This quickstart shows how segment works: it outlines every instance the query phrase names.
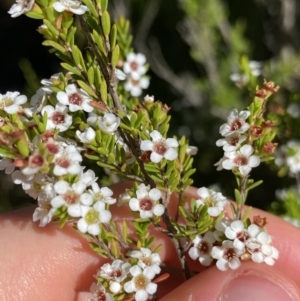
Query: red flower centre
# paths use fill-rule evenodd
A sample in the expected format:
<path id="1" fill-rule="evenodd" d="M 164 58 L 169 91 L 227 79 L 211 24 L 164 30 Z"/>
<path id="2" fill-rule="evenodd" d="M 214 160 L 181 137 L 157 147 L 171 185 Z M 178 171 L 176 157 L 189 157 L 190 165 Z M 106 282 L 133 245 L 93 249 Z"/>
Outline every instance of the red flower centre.
<path id="1" fill-rule="evenodd" d="M 203 241 L 199 243 L 198 246 L 197 246 L 201 254 L 208 254 L 210 250 L 211 249 L 209 245 L 206 241 Z"/>
<path id="2" fill-rule="evenodd" d="M 223 257 L 229 261 L 230 261 L 236 257 L 236 252 L 235 254 L 234 248 L 229 248 L 225 250 L 224 253 Z"/>
<path id="3" fill-rule="evenodd" d="M 31 156 L 29 164 L 32 167 L 39 167 L 43 165 L 44 164 L 44 160 L 43 156 L 39 155 L 35 155 Z"/>
<path id="4" fill-rule="evenodd" d="M 231 131 L 235 131 L 241 128 L 243 124 L 242 120 L 238 119 L 235 119 L 231 124 Z"/>
<path id="5" fill-rule="evenodd" d="M 65 114 L 64 114 L 60 112 L 57 111 L 52 115 L 51 119 L 53 122 L 53 123 L 57 125 L 60 124 L 64 123 L 65 119 Z"/>
<path id="6" fill-rule="evenodd" d="M 122 271 L 119 269 L 115 269 L 113 270 L 109 273 L 110 278 L 111 277 L 116 278 L 121 276 L 122 275 Z"/>
<path id="7" fill-rule="evenodd" d="M 160 141 L 160 142 L 155 143 L 153 147 L 153 151 L 159 154 L 160 155 L 164 155 L 164 154 L 167 150 L 167 148 L 164 142 Z"/>
<path id="8" fill-rule="evenodd" d="M 238 144 L 239 140 L 239 138 L 237 137 L 233 137 L 229 139 L 228 142 L 230 145 L 235 146 Z"/>
<path id="9" fill-rule="evenodd" d="M 71 165 L 70 160 L 64 157 L 60 157 L 62 158 L 56 158 L 55 160 L 55 164 L 63 168 L 67 168 Z"/>
<path id="10" fill-rule="evenodd" d="M 150 211 L 152 209 L 153 205 L 152 201 L 148 199 L 142 199 L 139 204 L 141 209 L 145 211 Z"/>
<path id="11" fill-rule="evenodd" d="M 77 93 L 74 93 L 68 96 L 70 105 L 71 104 L 74 104 L 80 106 L 82 102 L 82 97 L 81 95 Z"/>
<path id="12" fill-rule="evenodd" d="M 59 148 L 58 145 L 57 145 L 54 143 L 48 143 L 47 142 L 46 147 L 49 151 L 49 152 L 53 154 L 57 154 L 59 152 Z"/>
<path id="13" fill-rule="evenodd" d="M 71 204 L 77 204 L 79 201 L 79 195 L 72 191 L 70 191 L 66 193 L 63 195 L 63 199 L 67 202 L 66 203 L 70 205 Z"/>
<path id="14" fill-rule="evenodd" d="M 240 166 L 247 165 L 248 161 L 248 158 L 243 156 L 239 156 L 235 158 L 234 161 L 235 165 Z"/>
<path id="15" fill-rule="evenodd" d="M 134 71 L 136 71 L 138 68 L 138 63 L 134 61 L 130 63 L 130 68 Z"/>
<path id="16" fill-rule="evenodd" d="M 241 241 L 242 242 L 248 241 L 247 240 L 249 237 L 248 233 L 243 231 L 244 232 L 241 232 L 237 233 L 237 239 Z"/>

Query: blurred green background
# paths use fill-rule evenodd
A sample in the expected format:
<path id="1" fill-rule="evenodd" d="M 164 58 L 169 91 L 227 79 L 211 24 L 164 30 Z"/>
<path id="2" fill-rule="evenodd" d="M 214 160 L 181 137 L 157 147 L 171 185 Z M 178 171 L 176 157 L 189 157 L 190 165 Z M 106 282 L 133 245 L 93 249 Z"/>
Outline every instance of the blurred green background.
<path id="1" fill-rule="evenodd" d="M 300 2 L 295 0 L 137 0 L 110 0 L 110 10 L 114 18 L 124 14 L 131 22 L 135 50 L 145 54 L 150 65 L 151 84 L 145 94 L 155 95 L 155 99 L 168 104 L 171 108 L 171 134 L 187 136 L 191 144 L 199 148 L 195 161 L 197 171 L 194 175 L 194 185 L 198 187 L 216 185 L 227 196 L 232 198 L 235 185 L 234 176 L 227 171 L 217 172 L 213 165 L 222 157 L 223 151 L 214 144 L 220 138 L 219 127 L 225 121 L 230 110 L 234 108 L 242 109 L 250 104 L 256 84 L 261 84 L 264 78 L 281 86 L 280 92 L 271 98 L 268 108 L 272 118 L 277 120 L 279 126 L 278 141 L 281 144 L 292 138 L 300 138 L 300 125 L 299 118 L 294 118 L 286 114 L 286 107 L 292 103 L 299 104 L 300 44 Z M 15 1 L 9 0 L 1 0 L 0 7 L 0 93 L 4 95 L 8 91 L 21 91 L 29 96 L 35 93 L 37 80 L 49 77 L 60 70 L 59 60 L 41 45 L 42 38 L 36 29 L 41 23 L 23 16 L 13 19 L 6 13 Z M 275 197 L 276 189 L 287 187 L 295 181 L 289 177 L 278 178 L 275 165 L 262 165 L 253 170 L 252 177 L 257 180 L 264 179 L 264 184 L 249 194 L 248 204 L 267 210 Z M 29 201 L 20 187 L 13 186 L 9 176 L 2 176 L 0 186 L 1 191 L 0 202 L 2 210 L 21 205 Z M 254 60 L 262 63 L 262 74 L 257 77 L 252 75 L 248 62 Z M 229 78 L 233 75 L 247 76 L 248 81 L 237 83 Z"/>

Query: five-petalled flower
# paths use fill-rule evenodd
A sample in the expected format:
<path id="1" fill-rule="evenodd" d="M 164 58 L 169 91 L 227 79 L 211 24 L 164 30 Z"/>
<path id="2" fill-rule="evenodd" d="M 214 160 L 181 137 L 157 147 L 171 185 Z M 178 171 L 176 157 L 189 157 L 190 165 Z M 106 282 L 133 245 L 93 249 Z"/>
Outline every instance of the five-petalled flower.
<path id="1" fill-rule="evenodd" d="M 176 159 L 178 157 L 178 153 L 177 149 L 178 145 L 179 145 L 177 140 L 173 138 L 169 138 L 165 139 L 157 130 L 155 130 L 150 133 L 152 140 L 142 140 L 140 146 L 141 150 L 144 151 L 151 151 L 150 160 L 155 163 L 158 163 L 164 158 L 171 161 Z"/>

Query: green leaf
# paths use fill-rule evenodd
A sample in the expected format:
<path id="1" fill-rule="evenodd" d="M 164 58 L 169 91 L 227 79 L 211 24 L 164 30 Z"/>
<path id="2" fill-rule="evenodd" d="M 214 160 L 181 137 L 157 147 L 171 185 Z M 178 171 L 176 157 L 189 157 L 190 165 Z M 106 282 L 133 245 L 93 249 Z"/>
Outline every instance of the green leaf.
<path id="1" fill-rule="evenodd" d="M 111 25 L 110 16 L 107 10 L 105 10 L 102 15 L 101 20 L 102 27 L 103 31 L 103 33 L 107 38 L 110 32 L 110 29 Z"/>
<path id="2" fill-rule="evenodd" d="M 107 9 L 108 4 L 108 0 L 101 0 L 101 7 L 102 11 L 106 11 Z"/>
<path id="3" fill-rule="evenodd" d="M 81 52 L 77 46 L 76 45 L 72 45 L 71 47 L 72 51 L 72 56 L 76 65 L 79 66 L 81 66 L 81 61 L 80 56 L 81 58 Z"/>
<path id="4" fill-rule="evenodd" d="M 91 0 L 82 0 L 82 1 L 88 8 L 92 15 L 96 18 L 98 18 L 98 14 L 97 11 L 94 6 Z"/>
<path id="5" fill-rule="evenodd" d="M 28 157 L 30 152 L 28 145 L 28 143 L 25 138 L 23 138 L 19 139 L 16 143 L 16 146 L 20 154 L 25 157 Z"/>
<path id="6" fill-rule="evenodd" d="M 74 39 L 77 28 L 73 26 L 69 29 L 66 41 L 68 45 L 73 45 L 74 43 Z"/>
<path id="7" fill-rule="evenodd" d="M 87 73 L 88 77 L 88 80 L 91 86 L 94 84 L 94 69 L 92 65 L 88 70 L 88 75 Z"/>
<path id="8" fill-rule="evenodd" d="M 105 57 L 106 56 L 106 52 L 102 38 L 100 36 L 97 31 L 93 30 L 92 37 L 94 41 L 97 45 L 101 54 Z"/>
<path id="9" fill-rule="evenodd" d="M 249 215 L 252 209 L 252 207 L 248 207 L 243 214 L 241 218 L 242 222 L 245 222 Z"/>
<path id="10" fill-rule="evenodd" d="M 77 80 L 78 85 L 86 92 L 91 96 L 95 97 L 96 99 L 96 95 L 93 89 L 84 82 L 80 80 Z"/>
<path id="11" fill-rule="evenodd" d="M 115 47 L 117 38 L 117 28 L 116 24 L 114 24 L 111 29 L 110 36 L 110 40 L 111 48 L 113 49 Z"/>
<path id="12" fill-rule="evenodd" d="M 260 180 L 254 183 L 248 187 L 247 188 L 248 191 L 262 184 L 263 182 L 264 181 Z"/>
<path id="13" fill-rule="evenodd" d="M 107 95 L 108 97 L 107 89 L 107 85 L 105 80 L 102 80 L 100 87 L 100 92 L 101 100 L 105 103 L 107 103 Z"/>
<path id="14" fill-rule="evenodd" d="M 27 16 L 34 19 L 43 19 L 45 17 L 43 11 L 36 2 L 35 4 L 34 2 L 33 6 L 30 11 L 26 13 L 26 17 Z"/>
<path id="15" fill-rule="evenodd" d="M 61 66 L 68 71 L 69 71 L 79 76 L 81 76 L 81 72 L 75 67 L 72 66 L 68 64 L 63 62 L 62 64 L 61 62 Z"/>
<path id="16" fill-rule="evenodd" d="M 243 205 L 243 200 L 241 195 L 239 191 L 240 190 L 235 189 L 234 191 L 235 197 L 235 199 L 237 203 L 239 206 L 242 205 Z"/>
<path id="17" fill-rule="evenodd" d="M 59 44 L 53 41 L 49 40 L 46 40 L 41 44 L 45 46 L 50 46 L 54 48 L 54 49 L 59 51 L 60 52 L 64 54 L 68 53 L 67 52 L 65 48 Z"/>
<path id="18" fill-rule="evenodd" d="M 115 68 L 118 62 L 119 58 L 120 50 L 119 45 L 115 45 L 114 49 L 113 47 L 111 62 L 112 67 Z"/>
<path id="19" fill-rule="evenodd" d="M 44 23 L 47 27 L 47 28 L 56 38 L 57 40 L 59 33 L 59 31 L 46 19 L 44 19 Z"/>

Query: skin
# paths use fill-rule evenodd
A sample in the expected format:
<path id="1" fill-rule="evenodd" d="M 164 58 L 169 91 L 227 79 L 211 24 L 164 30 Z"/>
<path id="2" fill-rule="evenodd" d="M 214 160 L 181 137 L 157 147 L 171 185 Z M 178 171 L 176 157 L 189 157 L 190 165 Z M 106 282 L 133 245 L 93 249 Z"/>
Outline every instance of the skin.
<path id="1" fill-rule="evenodd" d="M 105 261 L 94 253 L 90 248 L 86 239 L 71 227 L 67 226 L 60 230 L 57 224 L 52 223 L 43 228 L 32 222 L 32 215 L 34 208 L 28 207 L 0 215 L 0 296 L 2 301 L 33 301 L 37 300 L 50 301 L 58 300 L 71 301 L 80 301 L 87 300 L 89 288 L 94 279 L 95 272 Z M 293 300 L 299 300 L 300 292 L 300 230 L 277 217 L 254 208 L 251 215 L 258 215 L 267 217 L 268 225 L 267 224 L 268 233 L 272 236 L 274 244 L 280 252 L 280 256 L 275 265 L 271 267 L 265 264 L 258 264 L 249 260 L 244 262 L 238 271 L 221 272 L 215 266 L 208 268 L 201 268 L 196 261 L 189 261 L 193 268 L 202 271 L 194 277 L 182 284 L 182 277 L 179 269 L 180 265 L 176 257 L 174 247 L 167 237 L 152 229 L 153 234 L 157 237 L 156 243 L 165 245 L 164 251 L 160 253 L 163 262 L 171 267 L 164 271 L 171 275 L 166 281 L 159 285 L 158 297 L 160 301 L 189 300 L 221 300 L 220 293 L 230 280 L 234 279 L 239 275 L 245 275 L 251 277 L 252 273 L 268 278 L 277 282 L 280 286 L 288 288 Z M 130 219 L 130 212 L 123 207 L 113 206 L 114 221 L 125 219 Z M 124 191 L 126 184 L 119 184 L 112 187 L 116 195 Z M 190 197 L 197 197 L 195 188 L 189 188 L 186 194 Z M 170 202 L 175 207 L 177 200 L 173 197 Z M 172 213 L 174 208 L 170 208 Z"/>

